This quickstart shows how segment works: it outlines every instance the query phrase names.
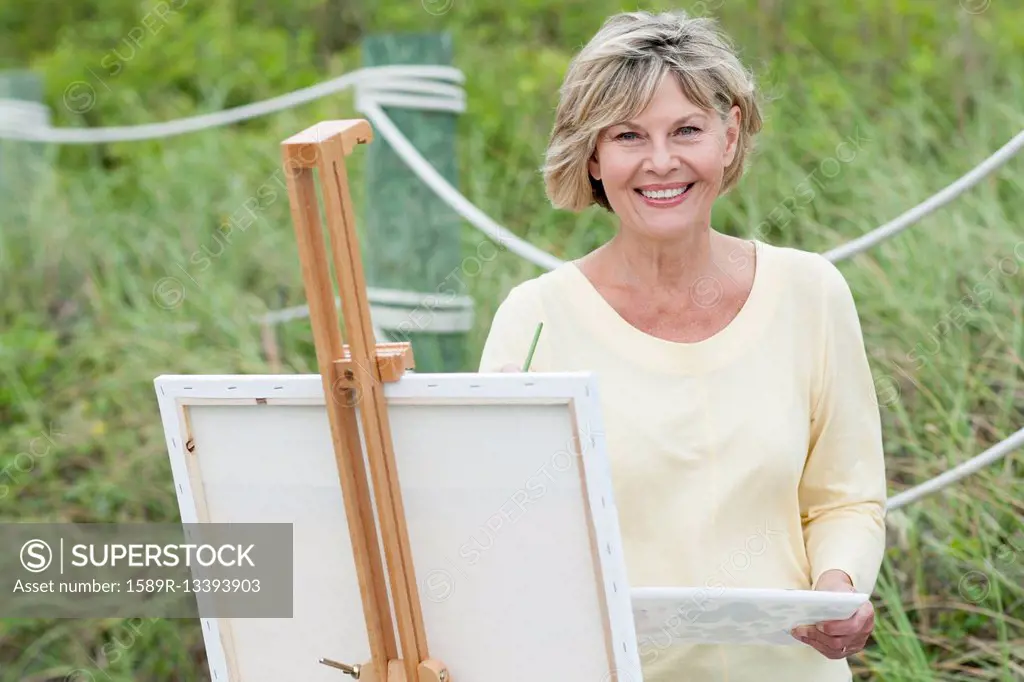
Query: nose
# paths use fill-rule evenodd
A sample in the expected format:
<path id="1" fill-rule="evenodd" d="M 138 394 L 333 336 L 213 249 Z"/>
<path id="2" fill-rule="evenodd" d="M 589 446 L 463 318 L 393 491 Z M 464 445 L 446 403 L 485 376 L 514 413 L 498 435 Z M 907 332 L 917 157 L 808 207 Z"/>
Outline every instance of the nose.
<path id="1" fill-rule="evenodd" d="M 651 144 L 649 148 L 649 154 L 646 161 L 646 170 L 659 175 L 665 175 L 679 168 L 680 163 L 675 152 L 671 147 L 667 141 L 655 139 Z"/>

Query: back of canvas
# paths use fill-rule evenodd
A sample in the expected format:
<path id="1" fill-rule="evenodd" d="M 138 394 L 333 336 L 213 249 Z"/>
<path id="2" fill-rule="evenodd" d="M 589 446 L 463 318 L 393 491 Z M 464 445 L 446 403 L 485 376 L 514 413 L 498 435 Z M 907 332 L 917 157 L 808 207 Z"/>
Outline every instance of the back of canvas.
<path id="1" fill-rule="evenodd" d="M 520 680 L 542 661 L 545 679 L 600 682 L 608 669 L 598 588 L 594 584 L 591 540 L 569 413 L 564 405 L 485 405 L 457 407 L 412 405 L 392 408 L 397 459 L 431 654 L 448 663 L 456 680 Z"/>
<path id="2" fill-rule="evenodd" d="M 622 681 L 639 680 L 635 635 L 601 435 L 598 414 L 587 420 L 591 406 L 564 399 L 515 401 L 462 398 L 430 399 L 425 374 L 392 387 L 388 410 L 430 655 L 448 665 L 453 681 L 520 682 L 524 677 L 555 682 L 606 682 L 615 668 L 623 671 Z M 196 516 L 202 522 L 289 522 L 294 524 L 294 619 L 216 621 L 217 628 L 204 631 L 213 669 L 219 649 L 223 651 L 225 677 L 248 682 L 300 679 L 314 682 L 351 679 L 316 662 L 321 656 L 352 664 L 369 661 L 369 649 L 326 411 L 323 404 L 259 404 L 235 390 L 231 400 L 217 401 L 216 380 L 204 390 L 201 377 L 192 377 L 190 395 L 200 399 L 183 407 L 194 447 L 189 477 Z M 318 381 L 304 401 L 316 401 Z M 209 641 L 219 627 L 219 643 Z"/>
<path id="3" fill-rule="evenodd" d="M 238 680 L 255 682 L 289 680 L 340 682 L 349 678 L 316 662 L 322 657 L 348 662 L 361 662 L 369 659 L 369 645 L 362 619 L 362 607 L 345 518 L 340 485 L 333 458 L 329 427 L 322 407 L 284 406 L 194 406 L 189 408 L 196 465 L 202 476 L 202 494 L 208 511 L 204 522 L 223 523 L 293 522 L 295 595 L 292 619 L 233 619 L 221 625 L 220 637 L 228 663 L 233 661 Z"/>

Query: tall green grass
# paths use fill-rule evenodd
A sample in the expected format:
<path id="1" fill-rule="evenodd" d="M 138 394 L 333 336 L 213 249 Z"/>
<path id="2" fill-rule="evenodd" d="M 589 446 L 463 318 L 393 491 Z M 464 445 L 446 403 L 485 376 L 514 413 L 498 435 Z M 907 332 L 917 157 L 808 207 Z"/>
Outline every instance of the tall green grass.
<path id="1" fill-rule="evenodd" d="M 354 116 L 349 95 L 276 116 L 258 126 L 196 133 L 148 145 L 112 145 L 91 161 L 82 149 L 51 154 L 52 169 L 34 175 L 0 228 L 0 469 L 8 467 L 0 519 L 27 521 L 165 521 L 179 518 L 151 381 L 159 373 L 303 373 L 316 371 L 308 321 L 288 322 L 269 333 L 253 320 L 268 310 L 304 302 L 286 196 L 280 191 L 251 226 L 218 243 L 216 229 L 279 170 L 278 141 L 318 120 Z M 779 18 L 755 12 L 770 3 L 714 3 L 759 72 L 768 95 L 766 127 L 747 178 L 716 207 L 714 222 L 720 230 L 823 252 L 894 217 L 948 184 L 1024 127 L 1024 57 L 993 25 L 1022 15 L 997 3 L 965 33 L 955 19 L 942 23 L 911 2 L 902 16 L 870 4 L 871 20 L 830 8 L 820 20 L 867 31 L 859 43 L 846 34 L 828 44 L 809 9 L 790 9 L 771 37 L 753 35 Z M 891 490 L 895 492 L 955 465 L 1024 426 L 1024 162 L 1019 158 L 969 193 L 898 237 L 841 265 L 857 300 L 881 403 Z M 877 627 L 870 649 L 853 659 L 860 680 L 1024 680 L 1024 485 L 1019 457 L 1012 456 L 953 488 L 892 515 L 890 543 L 876 595 Z M 470 105 L 460 129 L 460 188 L 474 204 L 519 235 L 562 258 L 580 256 L 613 234 L 611 218 L 595 209 L 578 216 L 555 212 L 546 204 L 538 172 L 560 76 L 574 48 L 594 30 L 599 18 L 573 16 L 583 5 L 544 6 L 553 19 L 542 31 L 523 9 L 468 3 L 444 19 L 455 34 Z M 0 623 L 0 682 L 207 680 L 198 621 L 90 621 L 7 620 Z M 505 251 L 462 280 L 476 301 L 476 324 L 469 335 L 471 365 L 479 353 L 491 316 L 509 287 L 540 271 Z M 927 24 L 932 40 L 969 47 L 981 55 L 968 72 L 960 49 L 943 50 L 914 36 Z M 377 21 L 400 28 L 424 16 L 398 7 L 380 11 Z M 358 153 L 352 168 L 357 207 L 365 208 Z M 42 433 L 54 443 L 45 453 L 21 456 Z M 485 237 L 466 225 L 463 244 L 470 255 Z M 350 51 L 334 63 L 339 73 L 357 66 Z M 127 108 L 123 120 L 146 120 L 145 111 Z M 812 199 L 797 188 L 816 178 Z"/>

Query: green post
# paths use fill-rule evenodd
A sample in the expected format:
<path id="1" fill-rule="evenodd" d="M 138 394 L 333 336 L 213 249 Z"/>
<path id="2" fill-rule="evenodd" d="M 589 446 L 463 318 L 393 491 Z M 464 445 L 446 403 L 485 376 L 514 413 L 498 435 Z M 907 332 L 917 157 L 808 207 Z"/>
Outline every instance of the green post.
<path id="1" fill-rule="evenodd" d="M 466 297 L 466 280 L 479 273 L 463 264 L 460 235 L 461 218 L 412 171 L 378 132 L 367 150 L 365 170 L 366 202 L 365 206 L 363 248 L 368 287 L 427 295 L 422 304 L 375 303 L 371 294 L 371 313 L 375 323 L 391 340 L 412 342 L 417 372 L 465 372 L 466 325 L 457 320 L 469 317 L 444 306 L 456 296 Z M 427 111 L 382 105 L 382 109 L 425 159 L 452 185 L 457 187 L 455 139 L 458 113 L 443 111 Z M 450 34 L 380 34 L 365 38 L 362 45 L 362 59 L 366 67 L 404 64 L 451 66 L 453 54 Z"/>
<path id="2" fill-rule="evenodd" d="M 27 206 L 26 198 L 32 189 L 33 180 L 40 177 L 39 172 L 46 158 L 42 145 L 8 138 L 0 138 L 0 215 L 6 218 L 14 218 L 18 213 L 17 208 Z M 43 83 L 39 76 L 29 71 L 22 70 L 0 71 L 0 100 L 12 100 L 40 105 L 43 100 Z M 39 109 L 38 115 L 8 106 L 0 101 L 0 127 L 18 126 L 17 121 L 31 120 L 42 125 L 48 119 L 43 109 Z"/>

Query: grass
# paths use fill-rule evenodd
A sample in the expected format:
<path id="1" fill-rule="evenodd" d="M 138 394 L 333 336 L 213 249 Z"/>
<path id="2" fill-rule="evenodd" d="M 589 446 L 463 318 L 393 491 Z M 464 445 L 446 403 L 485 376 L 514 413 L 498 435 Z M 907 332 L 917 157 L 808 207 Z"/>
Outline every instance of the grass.
<path id="1" fill-rule="evenodd" d="M 135 154 L 125 144 L 106 149 L 132 161 L 104 169 L 98 159 L 69 165 L 51 157 L 51 170 L 34 174 L 0 231 L 0 456 L 0 519 L 26 521 L 165 521 L 179 518 L 151 380 L 160 373 L 308 373 L 316 369 L 308 322 L 292 321 L 277 328 L 273 350 L 254 318 L 271 309 L 304 302 L 286 196 L 281 192 L 261 206 L 256 222 L 218 242 L 214 230 L 278 173 L 278 141 L 317 120 L 352 114 L 348 96 L 277 115 L 255 129 L 216 130 L 164 140 L 157 153 Z M 855 294 L 882 407 L 891 492 L 924 481 L 1024 427 L 1024 182 L 1020 157 L 962 198 L 885 244 L 840 265 Z M 904 84 L 897 107 L 872 81 L 881 72 L 848 70 L 810 44 L 795 43 L 764 64 L 762 81 L 774 98 L 751 170 L 740 186 L 716 207 L 715 226 L 735 234 L 758 234 L 769 241 L 823 252 L 898 215 L 960 176 L 1024 127 L 1024 67 L 1019 56 L 996 56 L 970 81 L 962 120 L 954 92 Z M 1024 479 L 1019 456 L 1012 456 L 944 492 L 892 515 L 890 544 L 876 594 L 877 626 L 871 647 L 854 659 L 858 679 L 1006 681 L 1024 679 Z M 467 29 L 460 35 L 459 63 L 475 65 L 467 72 L 470 109 L 460 123 L 460 188 L 475 205 L 517 234 L 561 258 L 580 256 L 612 235 L 613 223 L 596 209 L 575 217 L 549 209 L 536 173 L 550 120 L 550 103 L 569 52 L 565 45 L 496 44 Z M 0 623 L 0 682 L 207 680 L 198 621 L 105 619 L 90 621 L 6 620 Z M 492 313 L 509 287 L 540 272 L 506 251 L 462 279 L 477 304 L 475 326 L 468 336 L 470 364 L 477 359 Z M 962 68 L 955 55 L 941 55 L 937 68 L 956 80 Z M 485 237 L 465 226 L 464 253 L 473 254 Z M 352 168 L 357 206 L 364 206 L 358 154 Z"/>

